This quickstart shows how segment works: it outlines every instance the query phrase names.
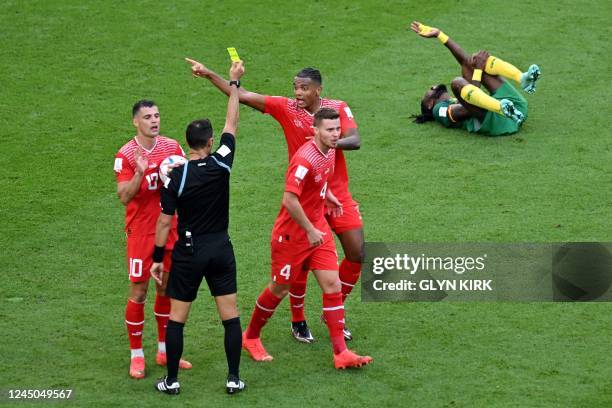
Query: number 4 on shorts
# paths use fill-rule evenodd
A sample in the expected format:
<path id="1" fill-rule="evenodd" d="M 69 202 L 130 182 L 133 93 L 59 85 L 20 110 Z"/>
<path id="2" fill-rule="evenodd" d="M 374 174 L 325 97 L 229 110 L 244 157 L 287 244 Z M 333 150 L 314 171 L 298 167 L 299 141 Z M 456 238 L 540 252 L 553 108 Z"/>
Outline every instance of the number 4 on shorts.
<path id="1" fill-rule="evenodd" d="M 280 270 L 279 275 L 283 277 L 287 280 L 289 280 L 290 276 L 291 269 L 291 265 L 289 264 L 287 264 Z"/>

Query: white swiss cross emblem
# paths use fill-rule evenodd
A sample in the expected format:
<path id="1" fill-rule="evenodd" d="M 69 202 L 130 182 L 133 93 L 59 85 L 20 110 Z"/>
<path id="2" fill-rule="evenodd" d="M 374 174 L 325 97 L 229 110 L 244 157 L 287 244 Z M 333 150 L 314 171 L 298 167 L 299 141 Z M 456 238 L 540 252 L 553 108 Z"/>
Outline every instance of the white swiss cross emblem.
<path id="1" fill-rule="evenodd" d="M 294 121 L 295 126 L 299 128 L 302 128 L 303 126 L 302 122 L 299 119 L 295 118 Z"/>

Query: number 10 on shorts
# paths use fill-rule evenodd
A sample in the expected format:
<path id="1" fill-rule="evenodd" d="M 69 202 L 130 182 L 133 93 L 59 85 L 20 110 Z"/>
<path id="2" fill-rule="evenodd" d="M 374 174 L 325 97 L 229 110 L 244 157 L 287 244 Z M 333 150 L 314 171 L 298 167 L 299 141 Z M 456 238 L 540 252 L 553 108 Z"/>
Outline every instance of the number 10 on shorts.
<path id="1" fill-rule="evenodd" d="M 130 274 L 130 276 L 137 278 L 142 276 L 142 273 L 143 263 L 142 259 L 134 258 L 129 258 Z"/>

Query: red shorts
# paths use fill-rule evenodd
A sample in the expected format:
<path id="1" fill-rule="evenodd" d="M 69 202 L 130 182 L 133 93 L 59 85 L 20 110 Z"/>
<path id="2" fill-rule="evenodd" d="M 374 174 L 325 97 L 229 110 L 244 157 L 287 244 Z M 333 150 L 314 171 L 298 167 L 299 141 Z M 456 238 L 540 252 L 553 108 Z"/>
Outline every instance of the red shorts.
<path id="1" fill-rule="evenodd" d="M 359 211 L 359 205 L 353 205 L 351 206 L 343 207 L 343 214 L 338 217 L 334 217 L 331 215 L 326 215 L 327 221 L 334 233 L 339 234 L 350 230 L 363 228 L 362 216 Z"/>
<path id="2" fill-rule="evenodd" d="M 127 239 L 127 250 L 128 270 L 129 280 L 132 282 L 142 282 L 150 280 L 150 270 L 153 262 L 152 258 L 155 241 L 155 234 L 140 236 L 129 236 Z M 171 268 L 171 263 L 172 253 L 171 246 L 167 245 L 164 258 L 164 270 L 169 272 Z"/>
<path id="3" fill-rule="evenodd" d="M 299 276 L 303 264 L 308 264 L 311 270 L 338 270 L 338 258 L 334 239 L 331 237 L 318 247 L 309 247 L 307 243 L 291 243 L 287 241 L 279 241 L 279 238 L 271 240 L 271 276 L 273 281 L 279 284 L 290 284 Z"/>

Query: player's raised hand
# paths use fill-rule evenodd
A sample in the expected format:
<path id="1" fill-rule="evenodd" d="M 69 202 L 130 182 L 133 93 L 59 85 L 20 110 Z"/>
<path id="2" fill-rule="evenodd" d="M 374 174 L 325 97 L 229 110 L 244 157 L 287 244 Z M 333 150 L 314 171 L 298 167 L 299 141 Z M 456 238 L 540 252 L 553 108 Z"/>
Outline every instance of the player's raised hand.
<path id="1" fill-rule="evenodd" d="M 324 241 L 324 237 L 326 234 L 319 230 L 315 228 L 314 228 L 306 233 L 311 247 L 314 247 L 322 245 Z"/>
<path id="2" fill-rule="evenodd" d="M 440 32 L 439 28 L 431 27 L 427 26 L 417 21 L 413 21 L 410 26 L 411 30 L 423 37 L 428 38 L 432 38 L 437 37 Z"/>
<path id="3" fill-rule="evenodd" d="M 189 58 L 185 58 L 186 62 L 190 64 L 191 66 L 192 75 L 195 77 L 207 77 L 210 73 L 211 71 L 203 64 L 195 60 Z"/>
<path id="4" fill-rule="evenodd" d="M 490 55 L 487 51 L 481 50 L 476 53 L 474 53 L 471 57 L 471 66 L 475 69 L 477 69 L 484 70 L 486 66 L 486 62 Z"/>
<path id="5" fill-rule="evenodd" d="M 232 62 L 229 74 L 230 80 L 235 81 L 240 79 L 243 75 L 245 71 L 244 62 L 242 60 L 238 61 Z"/>
<path id="6" fill-rule="evenodd" d="M 136 172 L 140 174 L 144 174 L 147 169 L 148 165 L 148 161 L 146 157 L 143 156 L 141 147 L 138 147 L 135 151 L 134 157 L 135 159 L 136 168 Z"/>
<path id="7" fill-rule="evenodd" d="M 156 263 L 154 262 L 150 270 L 150 273 L 154 280 L 160 285 L 162 285 L 162 275 L 164 271 L 163 264 L 164 263 Z"/>

